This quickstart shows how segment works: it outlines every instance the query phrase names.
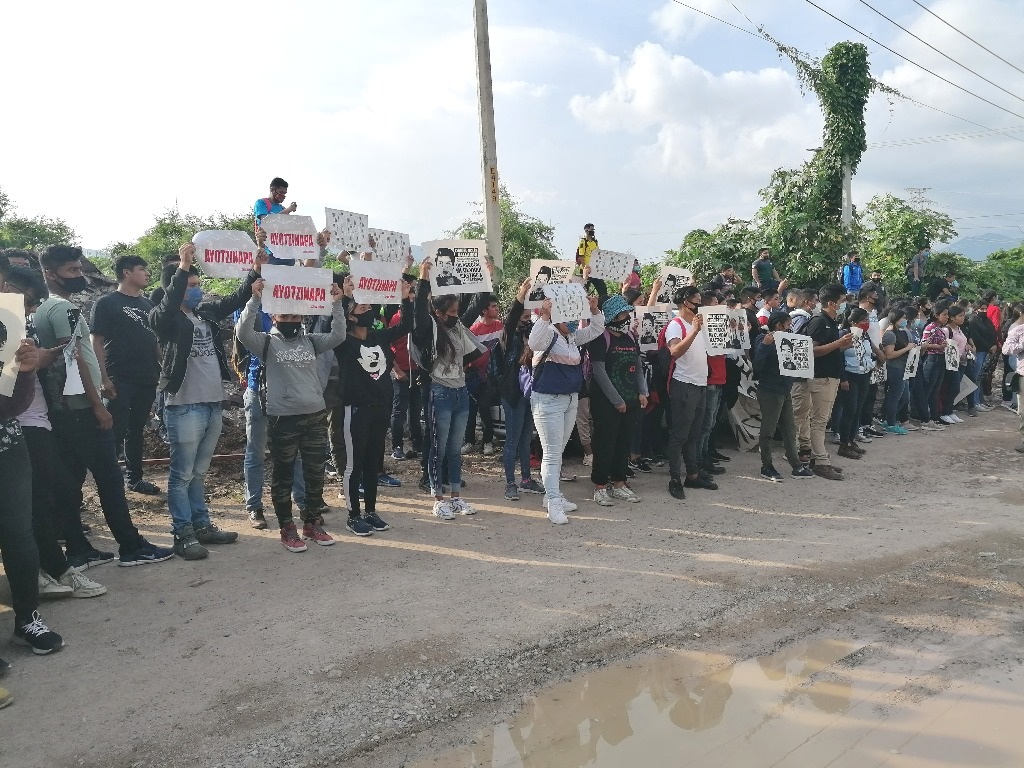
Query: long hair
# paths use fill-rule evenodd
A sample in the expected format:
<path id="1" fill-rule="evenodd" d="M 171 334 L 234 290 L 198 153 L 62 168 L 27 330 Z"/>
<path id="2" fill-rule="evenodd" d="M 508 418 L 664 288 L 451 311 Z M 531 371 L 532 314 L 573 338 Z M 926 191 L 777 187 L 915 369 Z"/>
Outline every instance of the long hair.
<path id="1" fill-rule="evenodd" d="M 431 305 L 435 314 L 434 320 L 437 331 L 437 339 L 435 351 L 435 357 L 454 363 L 455 353 L 455 346 L 448 329 L 436 316 L 438 313 L 445 314 L 453 304 L 457 304 L 458 296 L 449 294 L 431 298 Z"/>

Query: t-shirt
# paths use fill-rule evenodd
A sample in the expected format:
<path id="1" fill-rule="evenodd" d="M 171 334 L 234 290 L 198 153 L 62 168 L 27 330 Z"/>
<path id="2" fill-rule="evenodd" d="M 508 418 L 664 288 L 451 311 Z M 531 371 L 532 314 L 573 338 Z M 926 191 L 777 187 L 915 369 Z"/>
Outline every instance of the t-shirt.
<path id="1" fill-rule="evenodd" d="M 699 332 L 685 353 L 675 360 L 675 366 L 673 372 L 673 378 L 679 381 L 700 386 L 707 386 L 709 374 L 707 350 L 707 346 L 703 334 Z M 680 340 L 684 338 L 683 327 L 687 336 L 693 334 L 693 325 L 680 317 L 671 321 L 666 328 L 665 335 L 666 344 L 675 339 Z"/>
<path id="2" fill-rule="evenodd" d="M 938 300 L 940 296 L 942 296 L 948 299 L 949 297 L 942 291 L 951 291 L 952 286 L 948 281 L 943 278 L 935 278 L 930 285 L 927 294 L 932 301 Z"/>
<path id="3" fill-rule="evenodd" d="M 925 355 L 944 355 L 947 342 L 951 338 L 946 326 L 939 325 L 935 321 L 926 326 L 922 334 L 922 344 L 938 345 L 939 349 L 925 351 Z"/>
<path id="4" fill-rule="evenodd" d="M 774 280 L 774 266 L 770 259 L 759 259 L 752 263 L 752 267 L 755 271 L 759 284 L 769 283 Z"/>
<path id="5" fill-rule="evenodd" d="M 477 341 L 461 323 L 453 329 L 447 331 L 455 349 L 454 355 L 451 359 L 437 355 L 432 362 L 430 373 L 433 382 L 451 388 L 465 387 L 466 383 L 463 357 L 478 349 Z M 435 321 L 435 334 L 444 333 L 447 329 L 437 327 Z"/>
<path id="6" fill-rule="evenodd" d="M 390 343 L 393 332 L 369 330 L 365 340 L 349 334 L 336 351 L 340 371 L 344 379 L 343 390 L 344 404 L 358 406 L 391 406 L 393 401 L 393 384 L 391 374 L 394 358 Z"/>
<path id="7" fill-rule="evenodd" d="M 708 356 L 709 373 L 708 382 L 708 386 L 717 385 L 724 385 L 727 379 L 726 362 L 726 357 L 723 355 Z"/>
<path id="8" fill-rule="evenodd" d="M 801 332 L 812 338 L 816 345 L 830 344 L 838 339 L 840 335 L 838 322 L 823 311 L 821 314 L 812 317 L 804 326 Z M 826 355 L 813 357 L 814 378 L 841 378 L 844 368 L 844 351 L 836 349 Z"/>
<path id="9" fill-rule="evenodd" d="M 58 339 L 78 336 L 78 353 L 81 357 L 93 386 L 98 390 L 101 386 L 102 380 L 97 359 L 89 339 L 90 335 L 89 325 L 79 308 L 70 302 L 57 296 L 51 296 L 42 303 L 34 315 L 34 326 L 41 345 L 45 348 L 57 347 Z M 65 398 L 68 408 L 75 410 L 82 410 L 91 408 L 88 398 L 83 394 L 69 396 Z"/>
<path id="10" fill-rule="evenodd" d="M 202 403 L 219 403 L 224 399 L 221 368 L 216 353 L 213 334 L 208 322 L 189 312 L 188 318 L 193 322 L 193 340 L 184 378 L 180 388 L 176 393 L 166 392 L 166 405 L 184 405 Z"/>
<path id="11" fill-rule="evenodd" d="M 616 335 L 609 332 L 601 336 L 585 345 L 592 363 L 601 362 L 605 363 L 605 370 L 613 387 L 627 406 L 638 404 L 640 395 L 637 377 L 637 368 L 640 364 L 638 343 L 629 333 Z M 591 395 L 593 398 L 595 390 L 603 395 L 599 386 L 591 386 Z"/>
<path id="12" fill-rule="evenodd" d="M 263 217 L 269 214 L 275 214 L 282 213 L 285 209 L 283 205 L 271 202 L 269 198 L 262 198 L 255 201 L 253 209 L 254 215 L 257 226 L 261 224 Z M 278 259 L 273 256 L 269 247 L 265 248 L 269 256 L 269 263 L 274 264 L 294 266 L 296 260 L 292 259 Z M 270 202 L 269 208 L 267 203 Z"/>
<path id="13" fill-rule="evenodd" d="M 485 375 L 490 358 L 490 352 L 501 338 L 505 325 L 499 320 L 491 321 L 478 321 L 471 326 L 470 331 L 480 343 L 486 347 L 487 351 L 471 364 L 471 367 L 476 369 L 481 377 Z"/>
<path id="14" fill-rule="evenodd" d="M 897 329 L 895 330 L 890 329 L 885 332 L 882 337 L 882 348 L 893 345 L 895 351 L 899 351 L 906 347 L 910 341 L 909 334 L 904 330 Z M 901 376 L 905 369 L 908 355 L 902 355 L 894 359 L 890 359 L 886 361 L 887 372 L 890 378 L 897 373 Z"/>
<path id="15" fill-rule="evenodd" d="M 33 427 L 51 430 L 51 424 L 48 417 L 48 408 L 44 393 L 39 377 L 35 375 L 33 385 L 34 389 L 32 402 L 26 410 L 17 418 L 22 427 Z"/>
<path id="16" fill-rule="evenodd" d="M 134 297 L 115 291 L 98 299 L 94 305 L 91 325 L 93 333 L 104 337 L 104 349 L 108 374 L 113 379 L 128 379 L 148 384 L 155 384 L 159 377 L 160 368 L 157 353 L 156 337 L 150 327 L 148 317 L 154 306 L 150 300 L 142 296 Z"/>

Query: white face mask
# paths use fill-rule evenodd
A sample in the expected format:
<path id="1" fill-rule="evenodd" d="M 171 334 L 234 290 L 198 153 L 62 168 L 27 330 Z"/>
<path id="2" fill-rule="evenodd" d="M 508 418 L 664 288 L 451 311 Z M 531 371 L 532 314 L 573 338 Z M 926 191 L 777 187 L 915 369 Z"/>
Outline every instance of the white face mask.
<path id="1" fill-rule="evenodd" d="M 818 316 L 822 313 L 822 308 L 820 303 L 818 303 L 811 312 L 812 316 Z"/>

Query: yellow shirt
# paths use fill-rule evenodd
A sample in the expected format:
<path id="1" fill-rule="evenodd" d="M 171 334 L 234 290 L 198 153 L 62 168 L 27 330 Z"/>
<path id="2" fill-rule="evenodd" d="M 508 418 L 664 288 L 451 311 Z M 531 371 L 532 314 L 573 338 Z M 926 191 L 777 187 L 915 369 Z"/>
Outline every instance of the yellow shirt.
<path id="1" fill-rule="evenodd" d="M 577 250 L 576 261 L 579 266 L 584 267 L 588 266 L 592 253 L 599 249 L 598 241 L 592 240 L 582 237 Z"/>

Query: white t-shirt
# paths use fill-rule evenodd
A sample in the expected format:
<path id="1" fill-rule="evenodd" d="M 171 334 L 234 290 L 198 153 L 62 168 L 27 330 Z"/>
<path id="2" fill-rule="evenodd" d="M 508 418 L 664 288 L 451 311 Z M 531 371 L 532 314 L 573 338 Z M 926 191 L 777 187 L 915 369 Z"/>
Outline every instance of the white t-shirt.
<path id="1" fill-rule="evenodd" d="M 709 373 L 707 357 L 707 347 L 702 333 L 698 334 L 685 353 L 676 359 L 673 374 L 673 378 L 679 381 L 700 386 L 707 386 Z M 681 316 L 672 320 L 666 328 L 665 339 L 667 344 L 674 339 L 681 340 L 685 337 L 680 326 L 684 326 L 687 337 L 693 333 L 693 326 L 685 321 Z"/>
<path id="2" fill-rule="evenodd" d="M 36 427 L 51 430 L 51 424 L 48 418 L 48 409 L 41 384 L 39 380 L 38 376 L 34 376 L 34 391 L 31 405 L 17 418 L 22 427 Z"/>

